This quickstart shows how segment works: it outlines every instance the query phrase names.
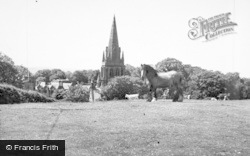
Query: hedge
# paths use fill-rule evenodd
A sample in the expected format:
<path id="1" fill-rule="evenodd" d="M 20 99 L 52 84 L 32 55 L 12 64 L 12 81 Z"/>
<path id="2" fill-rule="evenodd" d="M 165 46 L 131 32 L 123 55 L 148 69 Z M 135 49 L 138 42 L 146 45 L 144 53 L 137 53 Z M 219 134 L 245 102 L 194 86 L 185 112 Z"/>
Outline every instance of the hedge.
<path id="1" fill-rule="evenodd" d="M 54 102 L 55 100 L 51 98 L 49 98 L 42 94 L 35 91 L 29 91 L 14 87 L 14 86 L 7 84 L 0 84 L 0 104 L 8 104 L 19 103 L 36 102 Z"/>

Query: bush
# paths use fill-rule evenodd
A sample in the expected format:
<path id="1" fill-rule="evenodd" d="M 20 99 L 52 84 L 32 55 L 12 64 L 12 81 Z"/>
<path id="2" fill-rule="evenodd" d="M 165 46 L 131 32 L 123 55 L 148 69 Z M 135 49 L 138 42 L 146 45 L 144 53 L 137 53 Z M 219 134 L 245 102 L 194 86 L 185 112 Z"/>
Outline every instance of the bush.
<path id="1" fill-rule="evenodd" d="M 59 100 L 64 99 L 66 97 L 67 91 L 63 89 L 58 89 L 54 90 L 51 96 L 51 97 L 56 99 Z"/>
<path id="2" fill-rule="evenodd" d="M 0 88 L 0 104 L 16 103 L 20 103 L 21 102 L 21 98 L 20 95 L 17 90 L 14 86 L 5 85 L 1 85 Z"/>
<path id="3" fill-rule="evenodd" d="M 194 99 L 203 99 L 204 97 L 200 91 L 198 90 L 194 90 L 193 92 L 192 90 L 191 97 L 189 98 Z"/>
<path id="4" fill-rule="evenodd" d="M 145 94 L 148 92 L 148 88 L 143 82 L 143 81 L 136 77 L 126 76 L 119 76 L 121 77 L 116 77 L 110 80 L 106 86 L 102 88 L 102 92 L 101 93 L 107 100 L 120 99 L 125 99 L 125 94 L 139 94 L 139 97 L 142 98 L 144 94 Z"/>
<path id="5" fill-rule="evenodd" d="M 10 104 L 17 103 L 34 102 L 54 102 L 54 99 L 49 98 L 40 93 L 39 93 L 35 91 L 31 91 L 23 90 L 7 84 L 0 84 L 0 104 Z"/>
<path id="6" fill-rule="evenodd" d="M 77 102 L 89 102 L 89 93 L 88 89 L 81 87 L 83 86 L 77 85 L 79 86 L 71 86 L 67 92 L 65 94 L 65 99 L 66 101 Z"/>

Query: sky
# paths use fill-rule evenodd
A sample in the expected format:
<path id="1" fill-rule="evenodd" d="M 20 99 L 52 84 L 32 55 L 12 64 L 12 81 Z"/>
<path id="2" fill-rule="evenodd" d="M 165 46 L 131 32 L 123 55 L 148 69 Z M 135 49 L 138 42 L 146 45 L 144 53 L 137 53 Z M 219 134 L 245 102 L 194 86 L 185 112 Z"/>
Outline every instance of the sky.
<path id="1" fill-rule="evenodd" d="M 119 45 L 124 53 L 125 60 L 125 64 L 129 64 L 137 67 L 141 64 L 155 64 L 160 61 L 169 57 L 178 59 L 183 63 L 201 67 L 208 70 L 220 71 L 224 73 L 231 72 L 239 72 L 241 77 L 246 77 L 250 78 L 250 62 L 249 58 L 250 46 L 249 38 L 250 34 L 250 1 L 248 0 L 0 0 L 0 51 L 12 58 L 16 65 L 22 65 L 29 68 L 32 71 L 39 69 L 52 69 L 57 68 L 67 71 L 71 71 L 87 69 L 101 69 L 102 54 L 108 44 L 113 18 L 115 15 L 118 35 Z M 191 40 L 188 36 L 190 19 L 200 17 L 207 19 L 227 12 L 231 12 L 230 20 L 238 24 L 234 28 L 234 33 L 222 36 L 210 41 L 205 41 L 205 37 L 195 40 Z"/>

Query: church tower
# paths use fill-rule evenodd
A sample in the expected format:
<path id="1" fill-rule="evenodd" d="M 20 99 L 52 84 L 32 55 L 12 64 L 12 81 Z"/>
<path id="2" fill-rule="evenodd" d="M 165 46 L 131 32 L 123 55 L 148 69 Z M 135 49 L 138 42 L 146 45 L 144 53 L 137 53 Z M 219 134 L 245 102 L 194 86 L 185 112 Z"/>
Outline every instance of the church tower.
<path id="1" fill-rule="evenodd" d="M 109 79 L 114 77 L 116 76 L 120 76 L 124 75 L 125 66 L 124 65 L 124 56 L 123 51 L 121 54 L 121 48 L 119 47 L 117 30 L 116 26 L 116 22 L 115 17 L 114 17 L 111 30 L 108 47 L 107 46 L 104 52 L 103 51 L 102 64 L 100 76 L 101 85 L 106 85 Z"/>

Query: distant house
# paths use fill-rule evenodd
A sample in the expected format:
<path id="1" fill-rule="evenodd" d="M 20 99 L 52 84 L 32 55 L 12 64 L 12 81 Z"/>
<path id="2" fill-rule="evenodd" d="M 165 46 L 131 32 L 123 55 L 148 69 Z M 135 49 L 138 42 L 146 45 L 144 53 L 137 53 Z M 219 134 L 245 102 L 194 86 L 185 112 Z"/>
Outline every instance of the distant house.
<path id="1" fill-rule="evenodd" d="M 45 82 L 41 82 L 38 84 L 42 87 L 45 87 L 46 85 L 46 83 Z"/>
<path id="2" fill-rule="evenodd" d="M 51 86 L 52 86 L 57 89 L 67 89 L 65 90 L 69 89 L 69 88 L 72 84 L 72 82 L 67 79 L 57 79 L 55 80 L 54 80 L 50 82 Z"/>
<path id="3" fill-rule="evenodd" d="M 46 85 L 46 82 L 42 81 L 38 82 L 37 81 L 36 90 L 39 90 L 39 86 L 41 88 L 49 87 L 49 89 L 54 89 L 52 90 L 57 89 L 64 89 L 68 90 L 69 88 L 72 84 L 72 82 L 67 79 L 57 79 L 50 82 L 50 83 Z"/>
<path id="4" fill-rule="evenodd" d="M 37 81 L 36 83 L 35 90 L 39 90 L 38 91 L 45 87 L 46 85 L 46 83 L 42 81 Z"/>

